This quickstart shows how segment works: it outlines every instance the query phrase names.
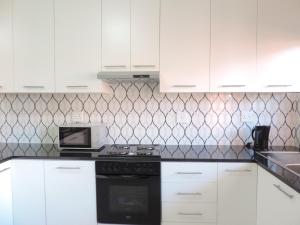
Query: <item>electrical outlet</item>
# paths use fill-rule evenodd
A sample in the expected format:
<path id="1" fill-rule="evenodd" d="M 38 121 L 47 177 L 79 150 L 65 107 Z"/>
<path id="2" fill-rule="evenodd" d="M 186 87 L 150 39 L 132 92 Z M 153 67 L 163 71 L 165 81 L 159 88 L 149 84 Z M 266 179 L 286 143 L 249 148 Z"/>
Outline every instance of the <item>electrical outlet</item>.
<path id="1" fill-rule="evenodd" d="M 77 112 L 73 111 L 71 114 L 71 119 L 73 123 L 82 123 L 83 121 L 83 112 Z"/>
<path id="2" fill-rule="evenodd" d="M 247 111 L 243 112 L 241 114 L 241 122 L 245 122 L 245 123 L 249 122 L 253 122 L 252 113 L 253 112 Z"/>

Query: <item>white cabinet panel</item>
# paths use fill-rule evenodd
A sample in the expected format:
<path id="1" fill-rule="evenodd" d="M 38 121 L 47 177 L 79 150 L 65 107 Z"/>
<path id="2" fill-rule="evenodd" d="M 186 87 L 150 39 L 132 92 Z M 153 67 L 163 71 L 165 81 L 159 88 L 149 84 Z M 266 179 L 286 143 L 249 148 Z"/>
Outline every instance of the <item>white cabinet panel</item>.
<path id="1" fill-rule="evenodd" d="M 291 225 L 300 225 L 300 216 L 299 212 L 300 206 L 300 194 L 295 191 L 265 170 L 259 167 L 258 170 L 258 207 L 257 211 L 258 215 L 258 225 L 284 225 L 282 224 Z"/>
<path id="2" fill-rule="evenodd" d="M 102 0 L 102 71 L 130 71 L 130 21 L 131 23 L 130 16 L 130 0 Z"/>
<path id="3" fill-rule="evenodd" d="M 47 225 L 97 225 L 96 200 L 95 167 L 93 161 L 45 161 L 45 178 L 46 200 Z"/>
<path id="4" fill-rule="evenodd" d="M 159 71 L 159 18 L 160 0 L 131 0 L 131 65 L 131 71 Z"/>
<path id="5" fill-rule="evenodd" d="M 257 1 L 253 0 L 212 0 L 211 55 L 211 91 L 220 92 L 236 92 L 255 91 L 259 85 L 257 84 L 256 58 L 257 10 Z"/>
<path id="6" fill-rule="evenodd" d="M 257 165 L 254 163 L 219 163 L 218 168 L 218 172 L 219 176 L 218 179 L 218 225 L 256 225 L 256 204 L 257 172 Z"/>
<path id="7" fill-rule="evenodd" d="M 55 0 L 55 63 L 56 85 L 56 92 L 101 92 L 101 81 L 97 79 L 97 74 L 100 70 L 101 57 L 101 1 L 97 0 Z"/>
<path id="8" fill-rule="evenodd" d="M 13 163 L 13 215 L 14 225 L 46 225 L 45 203 L 44 170 L 44 162 L 40 160 L 14 160 Z"/>
<path id="9" fill-rule="evenodd" d="M 54 19 L 53 0 L 14 0 L 13 4 L 14 38 L 14 57 L 15 83 L 17 92 L 54 92 Z"/>
<path id="10" fill-rule="evenodd" d="M 0 0 L 0 92 L 9 92 L 13 90 L 13 49 L 12 28 L 13 30 L 12 23 L 12 1 L 10 0 Z"/>
<path id="11" fill-rule="evenodd" d="M 210 0 L 161 0 L 161 16 L 160 39 L 160 90 L 163 92 L 205 92 L 209 91 L 209 69 L 210 47 Z"/>
<path id="12" fill-rule="evenodd" d="M 0 224 L 3 225 L 13 225 L 12 202 L 12 178 L 11 174 L 12 169 L 11 164 L 10 162 L 6 162 L 1 164 L 0 165 Z"/>
<path id="13" fill-rule="evenodd" d="M 258 8 L 258 71 L 262 87 L 259 91 L 274 92 L 279 92 L 300 91 L 300 66 L 299 68 L 300 60 L 300 12 L 300 0 L 288 0 L 284 1 L 280 0 L 260 0 Z"/>

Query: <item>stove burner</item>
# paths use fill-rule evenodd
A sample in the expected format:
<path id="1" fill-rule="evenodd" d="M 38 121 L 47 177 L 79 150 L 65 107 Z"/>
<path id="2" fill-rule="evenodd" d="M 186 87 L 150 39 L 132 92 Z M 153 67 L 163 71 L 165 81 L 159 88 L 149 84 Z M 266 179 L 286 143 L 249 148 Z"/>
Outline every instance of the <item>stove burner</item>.
<path id="1" fill-rule="evenodd" d="M 113 155 L 118 155 L 123 156 L 127 155 L 134 156 L 134 155 L 141 156 L 150 156 L 154 155 L 155 147 L 154 145 L 122 145 L 114 144 L 116 145 L 112 145 L 107 151 L 108 154 Z"/>

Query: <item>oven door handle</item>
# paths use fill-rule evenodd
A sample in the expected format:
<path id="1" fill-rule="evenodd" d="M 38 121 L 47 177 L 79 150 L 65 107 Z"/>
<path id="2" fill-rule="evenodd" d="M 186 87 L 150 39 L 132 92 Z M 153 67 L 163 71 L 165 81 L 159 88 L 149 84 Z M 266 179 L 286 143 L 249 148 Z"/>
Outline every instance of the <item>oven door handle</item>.
<path id="1" fill-rule="evenodd" d="M 151 175 L 96 175 L 96 178 L 101 179 L 118 179 L 122 178 L 129 179 L 147 179 L 153 176 Z"/>

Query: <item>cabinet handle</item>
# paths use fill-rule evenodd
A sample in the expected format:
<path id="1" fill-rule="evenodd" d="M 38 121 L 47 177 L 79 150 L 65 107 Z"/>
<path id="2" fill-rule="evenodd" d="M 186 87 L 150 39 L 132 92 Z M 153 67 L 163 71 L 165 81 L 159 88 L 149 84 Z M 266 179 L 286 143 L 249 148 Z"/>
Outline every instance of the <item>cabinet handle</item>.
<path id="1" fill-rule="evenodd" d="M 133 67 L 140 68 L 149 68 L 147 67 L 151 68 L 156 67 L 155 65 L 133 65 Z"/>
<path id="2" fill-rule="evenodd" d="M 56 169 L 61 170 L 80 170 L 80 167 L 56 167 Z"/>
<path id="3" fill-rule="evenodd" d="M 174 85 L 171 87 L 178 88 L 194 88 L 198 86 L 196 85 Z"/>
<path id="4" fill-rule="evenodd" d="M 41 89 L 46 88 L 44 86 L 40 86 L 36 85 L 38 86 L 33 85 L 31 86 L 23 86 L 24 88 L 37 89 Z"/>
<path id="5" fill-rule="evenodd" d="M 238 170 L 228 169 L 224 171 L 229 172 L 252 172 L 252 170 L 248 169 L 242 170 Z"/>
<path id="6" fill-rule="evenodd" d="M 203 213 L 192 213 L 178 212 L 177 214 L 181 216 L 203 216 Z"/>
<path id="7" fill-rule="evenodd" d="M 221 85 L 222 88 L 237 88 L 246 87 L 246 85 L 239 84 L 241 85 L 238 84 L 236 85 Z"/>
<path id="8" fill-rule="evenodd" d="M 280 185 L 273 184 L 273 186 L 279 190 L 281 192 L 291 199 L 295 198 L 294 197 L 294 195 L 289 194 L 289 193 L 282 189 Z"/>
<path id="9" fill-rule="evenodd" d="M 175 174 L 182 175 L 200 175 L 204 173 L 200 172 L 178 172 Z"/>
<path id="10" fill-rule="evenodd" d="M 280 88 L 280 87 L 284 88 L 294 86 L 290 84 L 286 84 L 284 85 L 285 84 L 282 85 L 278 84 L 280 85 L 267 85 L 267 88 Z"/>
<path id="11" fill-rule="evenodd" d="M 182 196 L 198 196 L 203 194 L 201 193 L 186 193 L 178 192 L 177 195 Z"/>
<path id="12" fill-rule="evenodd" d="M 124 65 L 108 65 L 104 66 L 104 68 L 125 68 L 128 66 Z"/>
<path id="13" fill-rule="evenodd" d="M 86 85 L 72 85 L 74 86 L 70 85 L 72 86 L 65 86 L 68 88 L 88 88 L 88 86 Z"/>
<path id="14" fill-rule="evenodd" d="M 3 168 L 5 169 L 0 170 L 0 173 L 2 173 L 12 168 L 9 167 L 7 168 Z"/>

